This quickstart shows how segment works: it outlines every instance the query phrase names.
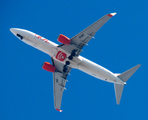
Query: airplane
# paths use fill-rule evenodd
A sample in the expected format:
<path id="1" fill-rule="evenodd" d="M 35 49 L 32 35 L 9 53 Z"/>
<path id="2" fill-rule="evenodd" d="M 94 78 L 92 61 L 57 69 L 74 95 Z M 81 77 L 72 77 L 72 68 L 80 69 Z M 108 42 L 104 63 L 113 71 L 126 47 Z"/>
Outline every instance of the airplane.
<path id="1" fill-rule="evenodd" d="M 69 74 L 72 68 L 78 69 L 94 77 L 107 82 L 114 83 L 115 94 L 116 98 L 116 103 L 119 105 L 121 99 L 122 91 L 123 93 L 123 88 L 127 81 L 136 71 L 141 65 L 139 64 L 132 68 L 121 74 L 116 74 L 101 66 L 81 56 L 80 55 L 81 52 L 83 47 L 93 38 L 96 33 L 109 19 L 115 15 L 117 14 L 115 13 L 109 13 L 111 14 L 107 14 L 98 20 L 82 31 L 73 37 L 71 39 L 62 34 L 59 35 L 57 40 L 62 44 L 59 45 L 37 34 L 27 30 L 23 29 L 15 28 L 11 28 L 10 31 L 18 38 L 22 41 L 31 46 L 37 49 L 42 51 L 47 54 L 51 56 L 52 64 L 48 62 L 44 62 L 42 66 L 43 69 L 49 72 L 53 72 L 53 80 L 54 100 L 54 106 L 57 111 L 62 112 L 61 108 L 61 104 L 63 93 L 63 92 L 66 88 L 65 87 L 67 81 L 67 77 Z"/>

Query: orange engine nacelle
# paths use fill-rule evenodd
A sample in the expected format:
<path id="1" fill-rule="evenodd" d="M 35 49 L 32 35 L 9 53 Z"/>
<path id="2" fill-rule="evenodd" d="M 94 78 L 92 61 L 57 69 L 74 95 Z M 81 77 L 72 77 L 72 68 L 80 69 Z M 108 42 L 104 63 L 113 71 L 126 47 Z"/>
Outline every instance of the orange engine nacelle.
<path id="1" fill-rule="evenodd" d="M 64 35 L 60 34 L 58 37 L 58 41 L 64 44 L 69 45 L 71 41 L 69 38 Z"/>
<path id="2" fill-rule="evenodd" d="M 45 70 L 51 72 L 55 72 L 55 70 L 56 68 L 48 62 L 44 62 L 43 66 L 41 67 Z"/>

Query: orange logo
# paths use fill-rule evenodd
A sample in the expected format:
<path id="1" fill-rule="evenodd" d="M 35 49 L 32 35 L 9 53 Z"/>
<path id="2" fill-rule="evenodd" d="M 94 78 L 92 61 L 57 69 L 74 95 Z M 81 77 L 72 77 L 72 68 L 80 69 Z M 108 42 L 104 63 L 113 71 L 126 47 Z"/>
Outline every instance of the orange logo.
<path id="1" fill-rule="evenodd" d="M 50 42 L 46 39 L 36 34 L 35 35 L 36 37 L 41 40 L 47 42 L 45 43 L 49 43 Z"/>
<path id="2" fill-rule="evenodd" d="M 58 51 L 57 56 L 56 54 L 56 59 L 61 60 L 59 61 L 64 61 L 65 60 L 67 55 L 63 52 L 62 51 Z"/>

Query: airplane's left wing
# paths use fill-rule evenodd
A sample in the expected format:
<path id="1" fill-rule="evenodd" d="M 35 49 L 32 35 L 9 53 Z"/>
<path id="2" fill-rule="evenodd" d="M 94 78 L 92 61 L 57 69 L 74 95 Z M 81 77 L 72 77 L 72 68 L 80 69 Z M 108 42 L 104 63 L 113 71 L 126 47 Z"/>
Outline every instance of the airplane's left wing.
<path id="1" fill-rule="evenodd" d="M 64 64 L 61 63 L 53 59 L 52 60 L 53 66 L 57 67 L 56 68 L 56 72 L 53 73 L 53 84 L 54 98 L 54 106 L 57 111 L 61 112 L 63 111 L 59 109 L 61 108 L 62 97 L 65 87 L 67 79 L 67 76 L 68 74 L 71 70 L 71 68 L 67 66 L 68 68 L 67 67 L 67 72 L 63 73 L 63 70 Z"/>
<path id="2" fill-rule="evenodd" d="M 73 37 L 71 39 L 71 44 L 67 45 L 62 44 L 58 46 L 70 53 L 72 53 L 73 50 L 77 51 L 76 52 L 76 56 L 78 56 L 81 52 L 82 48 L 86 45 L 87 45 L 87 44 L 91 39 L 92 38 L 93 38 L 96 33 L 109 19 L 117 13 L 112 13 L 108 14 L 104 16 L 98 20 L 82 31 Z"/>

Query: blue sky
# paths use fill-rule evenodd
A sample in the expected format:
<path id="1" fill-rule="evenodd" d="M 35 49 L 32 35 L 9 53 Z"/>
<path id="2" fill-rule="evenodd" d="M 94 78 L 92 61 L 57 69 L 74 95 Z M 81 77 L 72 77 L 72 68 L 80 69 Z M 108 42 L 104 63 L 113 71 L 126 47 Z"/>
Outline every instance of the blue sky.
<path id="1" fill-rule="evenodd" d="M 15 0 L 9 1 L 1 1 L 0 7 L 1 19 L 0 25 L 2 29 L 0 30 L 1 34 L 1 40 L 0 49 L 1 57 L 0 61 L 1 65 L 0 70 L 0 120 L 45 120 L 50 119 L 57 120 L 61 119 L 66 120 L 74 120 L 78 119 L 89 120 L 108 120 L 112 119 L 116 120 L 135 119 L 147 120 L 148 106 L 148 92 L 147 83 L 148 85 L 147 75 L 148 61 L 147 63 L 148 43 L 148 25 L 147 18 L 148 20 L 147 11 L 148 1 L 122 0 L 119 1 L 115 0 L 109 1 L 111 0 L 55 0 L 57 1 L 45 0 L 40 1 L 38 0 L 27 0 L 23 1 Z M 20 28 L 29 30 L 38 34 L 58 44 L 57 37 L 59 34 L 63 34 L 70 38 L 106 14 L 113 12 L 117 12 L 117 15 L 110 19 L 97 33 L 94 38 L 89 42 L 89 46 L 85 46 L 81 55 L 105 67 L 115 73 L 121 73 L 138 64 L 142 65 L 138 71 L 130 78 L 125 87 L 122 95 L 121 102 L 119 106 L 116 104 L 113 84 L 102 81 L 92 77 L 78 70 L 73 69 L 68 77 L 69 82 L 66 85 L 67 91 L 64 91 L 61 109 L 64 111 L 61 114 L 54 109 L 53 100 L 53 86 L 52 73 L 42 70 L 42 65 L 45 60 L 51 62 L 50 56 L 24 43 L 18 39 L 10 32 L 9 28 Z"/>

